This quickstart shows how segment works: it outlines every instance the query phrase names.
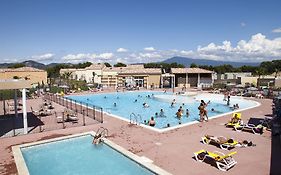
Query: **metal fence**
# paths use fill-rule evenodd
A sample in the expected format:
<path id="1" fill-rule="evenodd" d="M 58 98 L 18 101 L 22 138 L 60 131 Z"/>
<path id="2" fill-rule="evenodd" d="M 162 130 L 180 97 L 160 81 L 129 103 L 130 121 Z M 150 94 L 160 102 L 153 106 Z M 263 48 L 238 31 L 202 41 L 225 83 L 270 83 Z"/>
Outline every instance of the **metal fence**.
<path id="1" fill-rule="evenodd" d="M 55 130 L 82 126 L 91 125 L 99 123 L 103 123 L 103 108 L 87 103 L 78 102 L 78 101 L 52 94 L 46 94 L 43 99 L 34 99 L 38 105 L 31 106 L 33 111 L 27 113 L 28 127 L 28 134 L 32 133 L 36 133 Z M 16 118 L 15 110 L 8 114 L 4 114 L 3 110 L 0 110 L 0 137 L 11 137 L 25 134 L 24 133 L 23 126 L 23 115 L 21 110 L 18 111 L 18 115 Z M 52 102 L 53 109 L 48 110 L 49 113 L 45 115 L 40 115 L 40 106 L 44 105 L 45 100 Z M 65 115 L 65 107 L 69 111 L 73 112 L 76 116 L 76 120 L 68 120 L 66 113 Z M 3 109 L 4 101 L 0 101 L 0 108 Z M 65 106 L 63 108 L 59 106 Z"/>
<path id="2" fill-rule="evenodd" d="M 74 100 L 70 98 L 64 97 L 58 95 L 52 94 L 46 94 L 44 97 L 44 99 L 52 101 L 61 105 L 71 110 L 81 114 L 84 116 L 90 117 L 91 118 L 101 123 L 103 123 L 103 108 L 98 106 L 93 105 L 88 103 L 84 103 L 80 101 Z"/>

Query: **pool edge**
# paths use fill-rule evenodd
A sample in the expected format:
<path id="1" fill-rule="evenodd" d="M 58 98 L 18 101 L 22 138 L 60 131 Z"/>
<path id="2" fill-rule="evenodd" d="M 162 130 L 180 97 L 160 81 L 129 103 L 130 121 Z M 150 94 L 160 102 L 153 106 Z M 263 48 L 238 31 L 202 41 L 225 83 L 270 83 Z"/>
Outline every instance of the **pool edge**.
<path id="1" fill-rule="evenodd" d="M 158 128 L 152 127 L 141 123 L 139 124 L 135 124 L 140 126 L 146 128 L 150 130 L 155 131 L 159 133 L 167 132 L 176 129 L 181 128 L 187 126 L 196 124 L 200 123 L 200 122 L 196 120 L 187 123 L 174 126 L 173 126 L 166 128 Z M 217 118 L 218 118 L 235 113 L 235 112 L 239 112 L 247 110 L 258 107 L 262 104 L 256 101 L 251 99 L 247 99 L 244 97 L 237 96 L 233 96 L 233 98 L 240 98 L 244 100 L 254 102 L 255 104 L 255 106 L 247 107 L 249 108 L 240 109 L 217 115 L 213 116 L 210 118 L 208 119 L 211 120 Z M 126 122 L 131 123 L 130 120 L 120 116 L 104 111 L 103 110 L 103 114 L 105 114 L 112 117 L 122 120 Z M 84 94 L 80 94 L 77 96 L 84 96 Z M 154 92 L 152 91 L 141 91 L 144 92 Z M 86 106 L 82 104 L 82 106 L 86 107 Z M 89 106 L 89 108 L 93 109 L 93 108 Z M 128 91 L 131 92 L 136 92 L 134 91 Z M 213 94 L 211 93 L 205 93 L 208 94 Z M 97 95 L 95 94 L 90 94 L 93 95 Z M 78 101 L 77 104 L 79 104 Z M 202 94 L 204 94 L 203 92 Z M 70 94 L 69 96 L 71 96 Z M 105 120 L 104 122 L 106 122 Z"/>
<path id="2" fill-rule="evenodd" d="M 12 149 L 14 159 L 17 169 L 19 175 L 29 175 L 29 171 L 25 162 L 23 155 L 21 151 L 21 148 L 29 147 L 47 143 L 73 138 L 83 136 L 90 135 L 94 136 L 95 132 L 93 131 L 89 131 L 91 132 L 86 132 L 72 135 L 55 138 L 44 140 L 13 146 Z M 170 173 L 154 164 L 152 163 L 154 162 L 148 162 L 143 159 L 139 156 L 129 151 L 115 143 L 105 138 L 103 140 L 105 144 L 106 144 L 120 153 L 124 156 L 128 158 L 152 172 L 156 174 L 167 175 L 171 175 Z"/>

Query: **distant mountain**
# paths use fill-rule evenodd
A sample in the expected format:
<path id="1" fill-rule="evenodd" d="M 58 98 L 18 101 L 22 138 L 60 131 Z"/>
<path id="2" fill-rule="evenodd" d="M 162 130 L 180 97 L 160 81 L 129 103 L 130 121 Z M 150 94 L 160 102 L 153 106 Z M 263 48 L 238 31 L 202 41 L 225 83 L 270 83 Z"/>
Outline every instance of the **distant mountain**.
<path id="1" fill-rule="evenodd" d="M 32 60 L 28 60 L 21 63 L 25 64 L 25 66 L 30 67 L 32 67 L 40 69 L 45 69 L 46 67 L 46 65 L 42 63 L 37 62 Z"/>
<path id="2" fill-rule="evenodd" d="M 217 66 L 225 64 L 233 65 L 231 66 L 235 67 L 239 67 L 244 65 L 253 66 L 258 66 L 261 64 L 257 62 L 245 63 L 247 62 L 239 62 L 223 61 L 219 61 L 203 59 L 194 59 L 183 57 L 173 57 L 168 59 L 167 59 L 161 62 L 167 63 L 171 63 L 175 62 L 179 64 L 183 64 L 186 67 L 190 67 L 191 64 L 194 63 L 197 65 L 208 65 Z"/>
<path id="3" fill-rule="evenodd" d="M 28 60 L 26 61 L 15 63 L 4 63 L 0 64 L 0 68 L 7 68 L 16 64 L 23 64 L 28 67 L 33 67 L 39 69 L 45 69 L 51 67 L 53 67 L 59 64 L 62 64 L 62 63 L 52 63 L 46 65 L 42 63 L 37 62 L 32 60 Z M 72 66 L 70 65 L 74 65 L 73 64 L 69 63 L 63 63 L 64 64 Z"/>

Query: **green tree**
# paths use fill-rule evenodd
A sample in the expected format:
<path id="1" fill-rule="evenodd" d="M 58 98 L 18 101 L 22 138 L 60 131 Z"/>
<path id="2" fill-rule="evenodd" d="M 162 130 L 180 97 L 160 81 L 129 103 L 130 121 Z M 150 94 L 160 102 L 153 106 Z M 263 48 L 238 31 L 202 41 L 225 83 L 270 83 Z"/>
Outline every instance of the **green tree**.
<path id="1" fill-rule="evenodd" d="M 112 67 L 110 63 L 106 62 L 104 63 L 106 67 Z"/>
<path id="2" fill-rule="evenodd" d="M 127 65 L 123 63 L 119 62 L 113 66 L 116 67 L 126 67 Z"/>
<path id="3" fill-rule="evenodd" d="M 82 63 L 79 63 L 73 66 L 76 68 L 81 69 L 91 66 L 93 64 L 90 62 L 86 62 Z"/>
<path id="4" fill-rule="evenodd" d="M 25 67 L 25 64 L 21 63 L 14 63 L 16 64 L 12 64 L 11 66 L 8 66 L 8 68 L 18 68 Z"/>
<path id="5" fill-rule="evenodd" d="M 67 82 L 67 86 L 71 85 L 70 84 L 70 80 L 72 73 L 73 72 L 65 72 L 62 76 L 65 81 Z"/>
<path id="6" fill-rule="evenodd" d="M 266 72 L 265 68 L 261 67 L 260 66 L 257 70 L 256 68 L 255 74 L 258 75 L 257 86 L 259 89 L 260 85 L 260 78 L 261 76 L 266 74 Z"/>
<path id="7" fill-rule="evenodd" d="M 190 68 L 197 68 L 198 67 L 195 63 L 191 63 L 190 66 Z"/>
<path id="8" fill-rule="evenodd" d="M 93 79 L 92 77 L 93 84 L 95 84 L 95 80 L 94 79 L 96 75 L 96 74 L 97 73 L 93 72 L 92 73 Z"/>
<path id="9" fill-rule="evenodd" d="M 21 78 L 17 76 L 13 76 L 13 79 L 19 79 Z"/>

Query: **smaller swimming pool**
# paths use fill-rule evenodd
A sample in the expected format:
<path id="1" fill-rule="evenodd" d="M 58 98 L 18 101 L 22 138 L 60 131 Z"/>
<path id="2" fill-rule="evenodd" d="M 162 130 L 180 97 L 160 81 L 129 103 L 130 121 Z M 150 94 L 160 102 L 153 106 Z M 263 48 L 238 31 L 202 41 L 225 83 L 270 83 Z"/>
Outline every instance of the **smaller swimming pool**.
<path id="1" fill-rule="evenodd" d="M 135 174 L 141 175 L 162 174 L 170 174 L 149 162 L 145 161 L 139 157 L 131 153 L 119 146 L 105 139 L 103 143 L 96 145 L 92 145 L 93 133 L 85 133 L 77 135 L 65 137 L 39 142 L 13 147 L 14 155 L 19 174 L 28 174 L 35 175 L 39 174 L 44 175 L 59 175 L 66 174 L 70 175 L 79 174 L 95 174 L 99 175 L 122 174 L 126 175 Z"/>

